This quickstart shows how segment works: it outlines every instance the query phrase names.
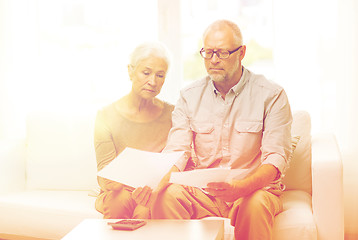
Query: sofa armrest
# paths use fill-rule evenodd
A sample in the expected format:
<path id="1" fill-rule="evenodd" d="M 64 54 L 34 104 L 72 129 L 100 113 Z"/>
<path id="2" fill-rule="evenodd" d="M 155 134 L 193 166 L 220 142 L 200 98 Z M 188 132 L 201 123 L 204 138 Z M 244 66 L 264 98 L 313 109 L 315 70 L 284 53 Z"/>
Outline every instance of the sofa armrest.
<path id="1" fill-rule="evenodd" d="M 21 191 L 25 190 L 26 173 L 25 159 L 25 155 L 26 147 L 25 140 L 21 139 L 1 139 L 0 142 L 0 194 L 17 191 Z"/>
<path id="2" fill-rule="evenodd" d="M 313 213 L 316 223 L 319 240 L 344 240 L 344 220 L 343 185 L 343 165 L 339 149 L 334 134 L 318 134 L 312 138 L 312 201 Z"/>

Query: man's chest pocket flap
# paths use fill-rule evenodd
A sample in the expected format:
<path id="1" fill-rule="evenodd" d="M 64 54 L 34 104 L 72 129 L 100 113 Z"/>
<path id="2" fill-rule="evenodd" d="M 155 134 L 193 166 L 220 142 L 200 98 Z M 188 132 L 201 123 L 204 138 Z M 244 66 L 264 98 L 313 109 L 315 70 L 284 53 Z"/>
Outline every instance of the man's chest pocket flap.
<path id="1" fill-rule="evenodd" d="M 210 123 L 196 122 L 192 122 L 190 125 L 192 131 L 198 134 L 208 134 L 212 133 L 214 129 L 214 125 Z"/>
<path id="2" fill-rule="evenodd" d="M 261 122 L 250 121 L 247 121 L 243 122 L 236 122 L 235 125 L 235 129 L 237 132 L 246 133 L 257 133 L 261 132 L 263 127 L 263 123 Z"/>
<path id="3" fill-rule="evenodd" d="M 192 122 L 190 125 L 192 132 L 193 130 L 194 136 L 194 147 L 196 151 L 197 156 L 206 157 L 209 153 L 209 155 L 213 154 L 215 145 L 214 143 L 215 139 L 214 133 L 215 133 L 214 129 L 214 125 L 212 123 L 196 122 Z"/>

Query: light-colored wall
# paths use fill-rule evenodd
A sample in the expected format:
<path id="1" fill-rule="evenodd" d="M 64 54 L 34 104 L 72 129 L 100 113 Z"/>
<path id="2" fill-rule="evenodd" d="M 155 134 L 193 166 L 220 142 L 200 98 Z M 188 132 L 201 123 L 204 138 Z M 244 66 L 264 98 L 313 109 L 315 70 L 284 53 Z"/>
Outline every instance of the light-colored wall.
<path id="1" fill-rule="evenodd" d="M 345 222 L 346 240 L 358 239 L 358 148 L 358 143 L 357 139 L 358 133 L 358 46 L 358 2 L 354 0 L 339 0 L 339 19 L 338 24 L 339 28 L 338 35 L 337 53 L 338 57 L 331 59 L 339 64 L 336 68 L 337 73 L 337 90 L 338 94 L 337 103 L 339 107 L 337 113 L 337 136 L 341 147 L 344 165 L 344 184 L 345 216 Z"/>

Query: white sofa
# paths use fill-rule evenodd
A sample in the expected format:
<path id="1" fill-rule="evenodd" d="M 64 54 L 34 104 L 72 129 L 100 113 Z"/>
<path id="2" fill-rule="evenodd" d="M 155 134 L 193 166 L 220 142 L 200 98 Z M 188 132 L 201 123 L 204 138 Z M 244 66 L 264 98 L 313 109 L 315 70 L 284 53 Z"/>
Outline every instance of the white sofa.
<path id="1" fill-rule="evenodd" d="M 85 218 L 102 218 L 101 214 L 96 211 L 94 207 L 95 195 L 98 188 L 96 181 L 96 165 L 93 144 L 94 111 L 61 112 L 41 112 L 33 113 L 28 117 L 27 126 L 27 138 L 22 140 L 0 140 L 0 238 L 11 239 L 60 239 Z M 285 180 L 287 189 L 283 196 L 284 211 L 275 217 L 275 223 L 273 229 L 274 240 L 306 240 L 343 240 L 343 200 L 342 165 L 339 150 L 333 134 L 314 136 L 311 142 L 310 127 L 310 117 L 305 111 L 295 112 L 292 131 L 293 135 L 293 142 L 298 141 Z M 233 239 L 233 229 L 226 219 L 225 226 L 225 239 Z"/>

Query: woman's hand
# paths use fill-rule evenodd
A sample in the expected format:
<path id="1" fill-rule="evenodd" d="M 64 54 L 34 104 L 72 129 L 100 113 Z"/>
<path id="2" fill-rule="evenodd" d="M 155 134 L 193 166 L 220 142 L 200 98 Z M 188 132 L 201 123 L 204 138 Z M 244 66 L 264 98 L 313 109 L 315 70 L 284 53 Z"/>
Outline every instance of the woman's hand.
<path id="1" fill-rule="evenodd" d="M 195 187 L 182 185 L 187 192 L 193 195 L 196 195 L 196 188 Z"/>
<path id="2" fill-rule="evenodd" d="M 146 207 L 151 208 L 156 200 L 158 195 L 161 191 L 165 190 L 168 185 L 169 187 L 169 181 L 171 173 L 172 172 L 176 172 L 180 170 L 175 166 L 173 166 L 170 170 L 162 179 L 158 185 L 158 187 L 154 190 L 147 186 L 143 187 L 139 187 L 135 189 L 132 193 L 132 197 L 136 202 L 138 204 L 142 205 Z"/>
<path id="3" fill-rule="evenodd" d="M 151 208 L 156 199 L 157 195 L 157 192 L 154 192 L 150 187 L 146 186 L 144 187 L 139 187 L 135 189 L 132 193 L 132 197 L 136 202 L 139 205 L 145 206 L 146 207 Z"/>
<path id="4" fill-rule="evenodd" d="M 175 166 L 173 166 L 169 171 L 161 180 L 154 192 L 157 192 L 158 194 L 166 189 L 171 183 L 169 183 L 170 177 L 172 172 L 179 172 L 179 169 Z"/>

